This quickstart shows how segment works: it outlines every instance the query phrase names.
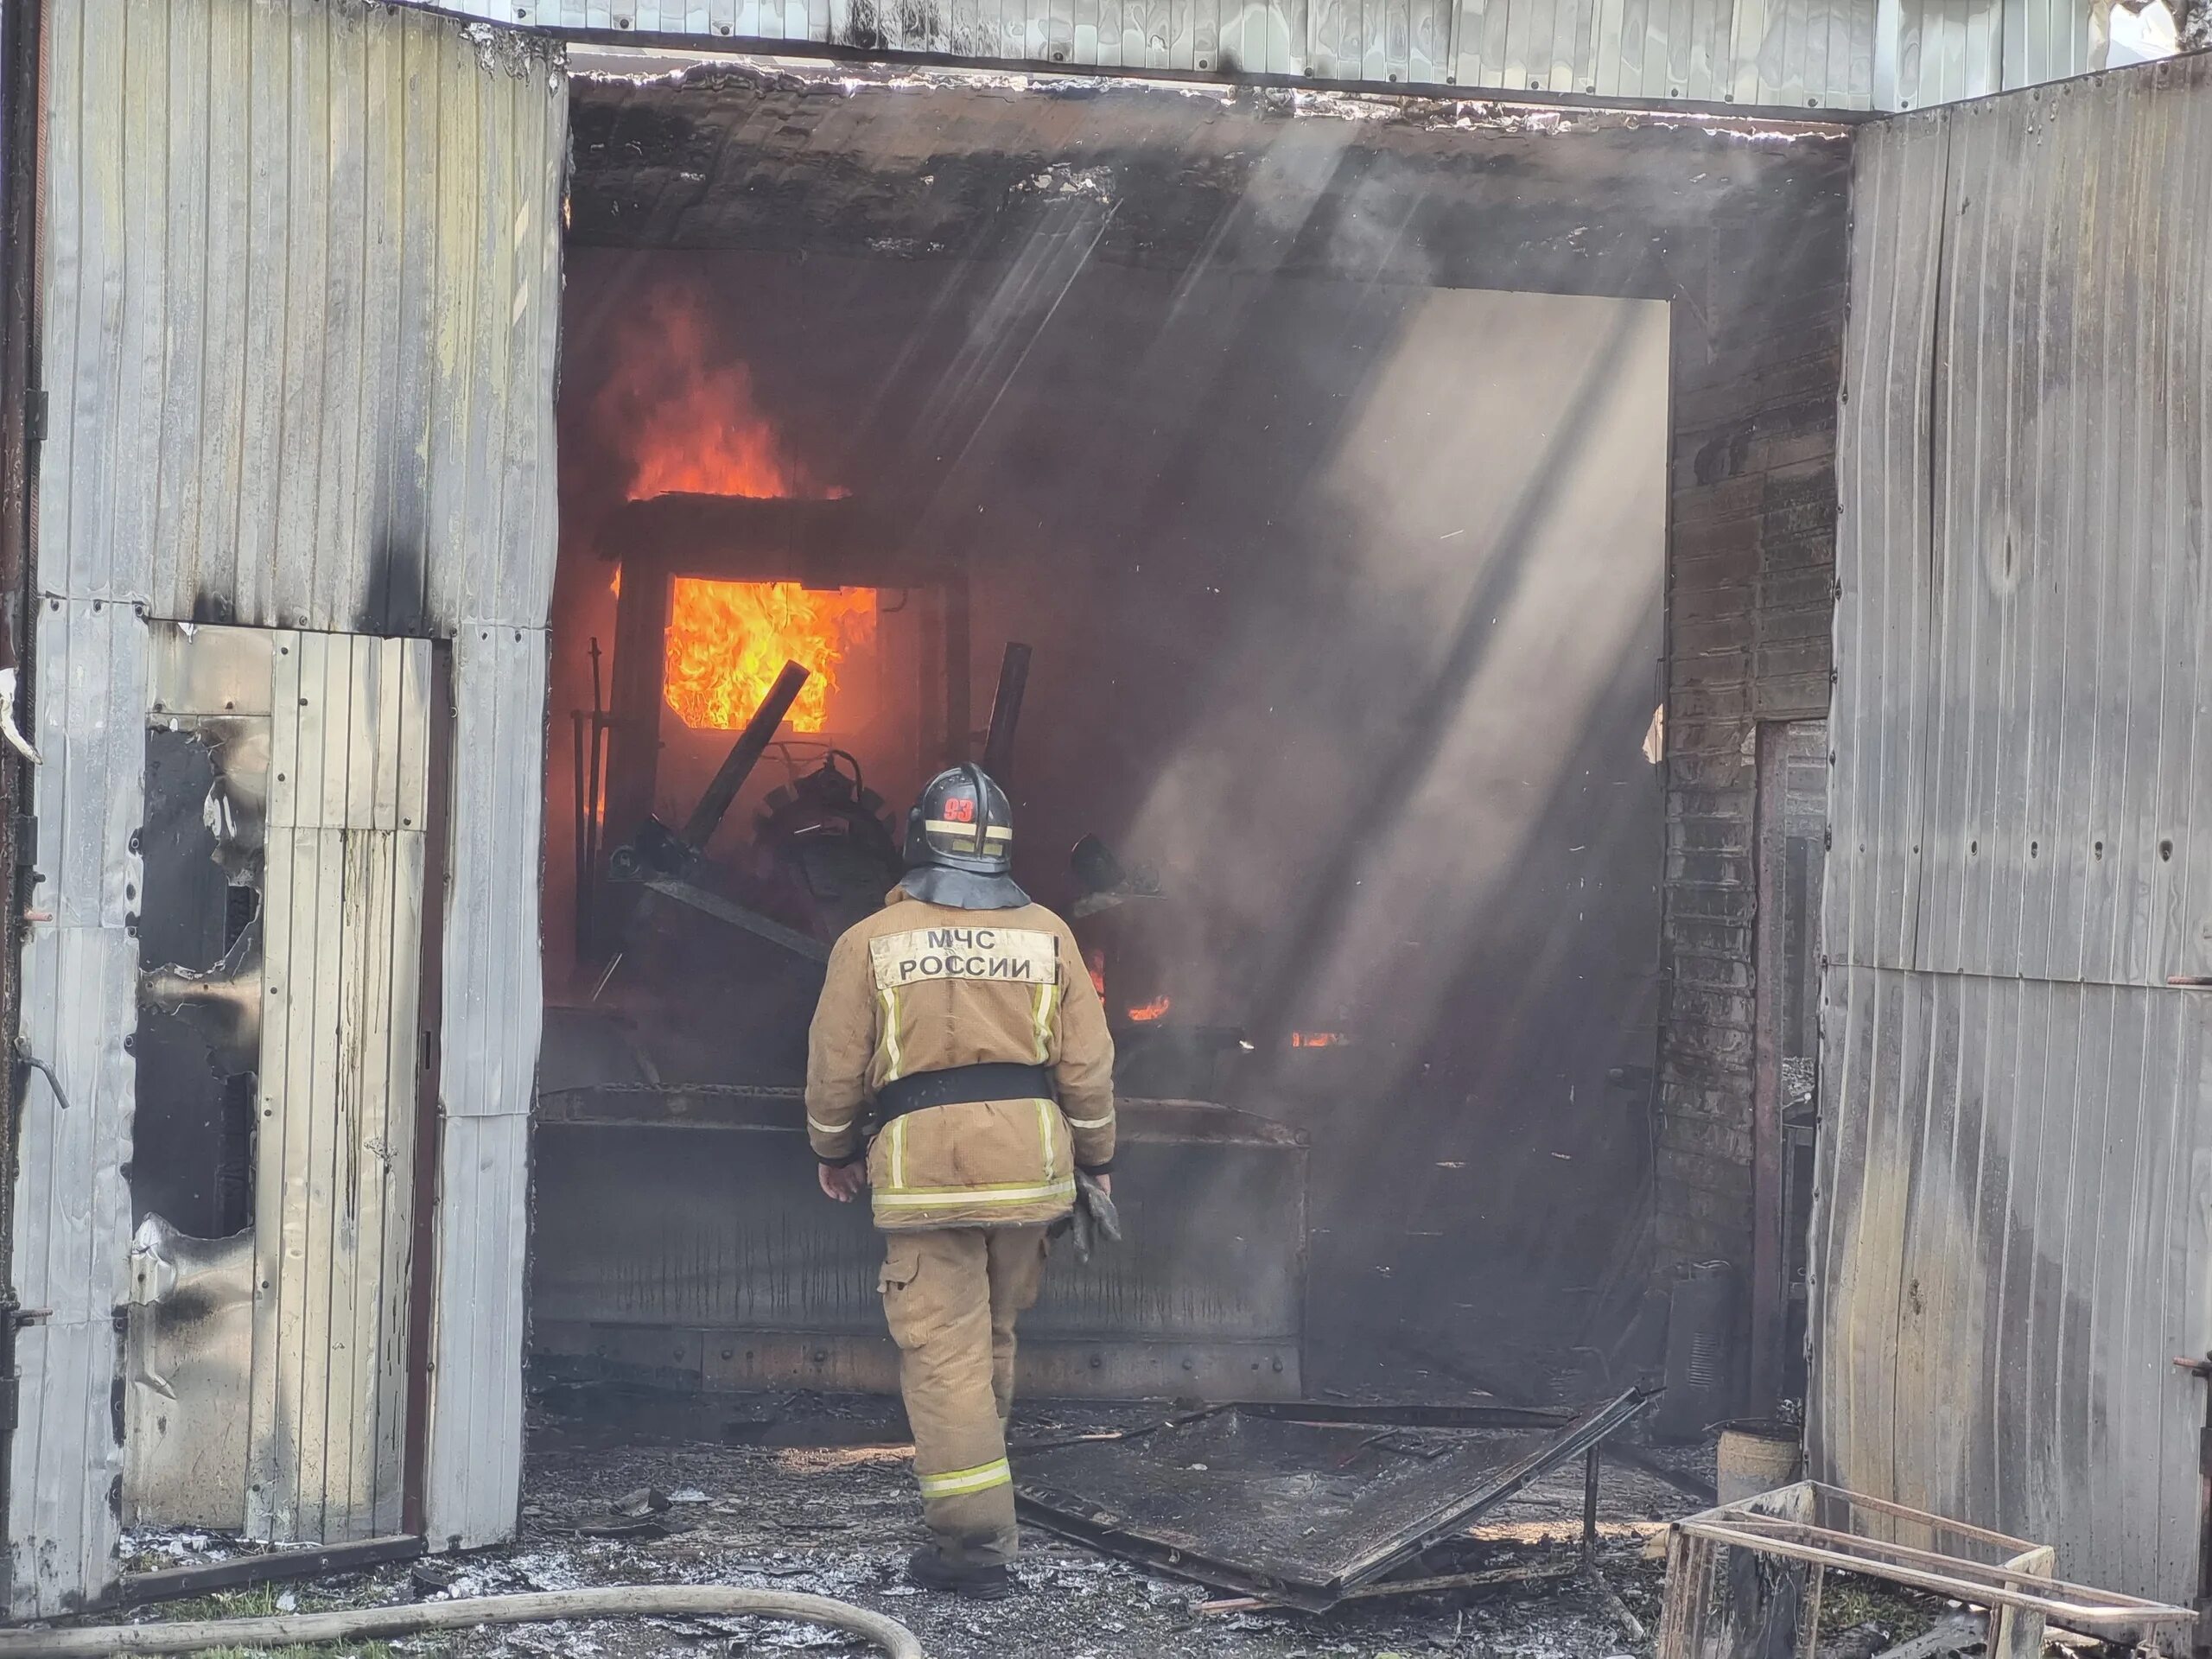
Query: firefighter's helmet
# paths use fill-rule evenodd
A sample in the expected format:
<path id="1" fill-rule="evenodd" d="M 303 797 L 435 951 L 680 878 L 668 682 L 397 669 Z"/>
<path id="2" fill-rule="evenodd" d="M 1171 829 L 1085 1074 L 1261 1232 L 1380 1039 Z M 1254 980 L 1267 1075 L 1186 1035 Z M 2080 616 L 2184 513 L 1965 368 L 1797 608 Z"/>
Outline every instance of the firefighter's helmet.
<path id="1" fill-rule="evenodd" d="M 915 897 L 961 908 L 1010 908 L 1027 903 L 1027 897 L 1012 880 L 1013 827 L 1010 804 L 1003 790 L 978 766 L 970 763 L 949 768 L 931 780 L 909 813 L 904 845 L 904 860 L 914 873 L 903 884 Z"/>

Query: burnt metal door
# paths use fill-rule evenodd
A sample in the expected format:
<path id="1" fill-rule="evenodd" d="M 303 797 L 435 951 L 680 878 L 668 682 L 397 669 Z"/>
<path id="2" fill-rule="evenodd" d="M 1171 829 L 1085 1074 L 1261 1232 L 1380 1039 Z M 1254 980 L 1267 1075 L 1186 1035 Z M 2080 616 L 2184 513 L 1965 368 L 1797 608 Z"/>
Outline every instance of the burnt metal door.
<path id="1" fill-rule="evenodd" d="M 210 1525 L 279 1541 L 340 1541 L 398 1531 L 406 1437 L 410 1261 L 415 1193 L 416 1057 L 424 898 L 431 645 L 426 640 L 152 623 L 147 747 L 147 840 L 140 943 L 140 1049 L 167 1062 L 137 1068 L 136 1135 L 166 1155 L 136 1164 L 126 1366 L 124 1519 Z"/>

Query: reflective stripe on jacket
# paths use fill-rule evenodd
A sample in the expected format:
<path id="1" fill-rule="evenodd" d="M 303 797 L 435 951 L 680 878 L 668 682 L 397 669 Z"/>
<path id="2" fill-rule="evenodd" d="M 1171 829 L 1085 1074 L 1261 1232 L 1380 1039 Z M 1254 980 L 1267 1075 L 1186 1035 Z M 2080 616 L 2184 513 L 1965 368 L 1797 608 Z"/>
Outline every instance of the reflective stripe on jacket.
<path id="1" fill-rule="evenodd" d="M 1041 1065 L 1051 1071 L 1058 1099 L 975 1102 L 934 1107 L 895 1118 L 869 1147 L 868 1167 L 876 1224 L 888 1230 L 1025 1224 L 1056 1219 L 1073 1205 L 1075 1169 L 1108 1166 L 1114 1156 L 1113 1048 L 1101 1003 L 1070 929 L 1056 913 L 1035 905 L 1004 911 L 968 911 L 925 904 L 895 888 L 886 908 L 849 930 L 834 947 L 811 1029 L 806 1096 L 809 1136 L 817 1158 L 839 1162 L 856 1153 L 868 1103 L 886 1083 L 917 1073 L 996 1061 Z"/>

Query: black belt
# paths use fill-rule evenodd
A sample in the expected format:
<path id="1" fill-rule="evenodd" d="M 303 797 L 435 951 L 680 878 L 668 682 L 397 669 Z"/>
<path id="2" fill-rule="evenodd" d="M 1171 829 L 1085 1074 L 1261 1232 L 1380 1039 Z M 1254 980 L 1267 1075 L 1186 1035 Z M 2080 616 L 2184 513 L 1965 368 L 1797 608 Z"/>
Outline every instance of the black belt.
<path id="1" fill-rule="evenodd" d="M 898 1117 L 933 1107 L 956 1103 L 1055 1097 L 1051 1077 L 1046 1066 L 1019 1063 L 982 1063 L 917 1073 L 889 1082 L 879 1090 L 874 1101 L 874 1126 L 879 1129 Z"/>

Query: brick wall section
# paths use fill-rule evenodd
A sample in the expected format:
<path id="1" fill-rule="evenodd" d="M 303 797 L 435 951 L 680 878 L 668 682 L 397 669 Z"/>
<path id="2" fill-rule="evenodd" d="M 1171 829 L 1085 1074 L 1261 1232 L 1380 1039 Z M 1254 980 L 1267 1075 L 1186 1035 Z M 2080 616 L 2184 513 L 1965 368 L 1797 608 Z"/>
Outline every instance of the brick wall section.
<path id="1" fill-rule="evenodd" d="M 1749 1268 L 1751 1243 L 1756 918 L 1754 758 L 1758 721 L 1825 716 L 1829 699 L 1835 513 L 1834 451 L 1843 311 L 1844 221 L 1840 213 L 1818 217 L 1793 257 L 1758 264 L 1756 287 L 1732 280 L 1742 264 L 1718 248 L 1709 266 L 1714 302 L 1699 316 L 1677 305 L 1669 607 L 1668 774 L 1659 1103 L 1656 1173 L 1657 1268 L 1719 1256 Z"/>

